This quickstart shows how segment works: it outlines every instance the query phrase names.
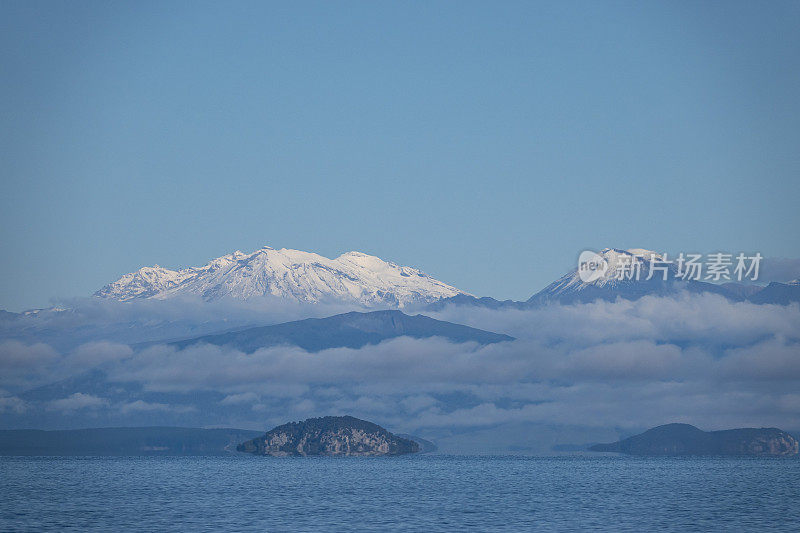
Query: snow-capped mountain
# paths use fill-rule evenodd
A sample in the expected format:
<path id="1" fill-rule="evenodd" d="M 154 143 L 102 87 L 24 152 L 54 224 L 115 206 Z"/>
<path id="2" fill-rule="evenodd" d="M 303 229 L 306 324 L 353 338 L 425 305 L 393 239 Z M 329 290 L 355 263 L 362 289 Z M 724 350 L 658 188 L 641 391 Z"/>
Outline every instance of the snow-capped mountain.
<path id="1" fill-rule="evenodd" d="M 694 280 L 684 281 L 679 277 L 678 266 L 673 262 L 668 262 L 664 254 L 644 249 L 627 249 L 606 248 L 594 255 L 596 260 L 603 267 L 594 273 L 583 272 L 577 267 L 549 285 L 529 299 L 527 303 L 533 305 L 555 302 L 565 303 L 588 302 L 599 299 L 613 300 L 619 297 L 625 299 L 635 299 L 649 294 L 662 295 L 673 293 L 679 290 L 686 290 L 692 292 L 710 292 L 724 295 L 729 298 L 737 299 L 731 292 L 718 285 Z"/>
<path id="2" fill-rule="evenodd" d="M 433 278 L 418 269 L 399 265 L 359 252 L 348 252 L 332 260 L 314 253 L 288 249 L 277 250 L 266 246 L 255 252 L 246 254 L 239 251 L 214 259 L 204 266 L 173 270 L 158 266 L 146 267 L 125 275 L 96 292 L 94 296 L 124 301 L 142 298 L 165 299 L 181 295 L 197 295 L 208 301 L 228 297 L 243 300 L 260 296 L 274 296 L 305 303 L 317 303 L 326 302 L 356 304 L 367 307 L 393 307 L 400 308 L 419 303 L 423 304 L 464 293 L 459 290 Z"/>
<path id="3" fill-rule="evenodd" d="M 772 282 L 758 292 L 748 298 L 750 302 L 761 304 L 770 304 L 787 305 L 796 302 L 800 302 L 800 278 L 786 283 Z"/>

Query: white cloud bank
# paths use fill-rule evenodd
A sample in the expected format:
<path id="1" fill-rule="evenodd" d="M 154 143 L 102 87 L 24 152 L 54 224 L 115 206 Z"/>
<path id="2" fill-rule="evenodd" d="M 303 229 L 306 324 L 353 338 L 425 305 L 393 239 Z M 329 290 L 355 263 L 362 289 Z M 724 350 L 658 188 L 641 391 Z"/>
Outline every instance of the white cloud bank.
<path id="1" fill-rule="evenodd" d="M 139 383 L 151 394 L 184 394 L 188 398 L 210 391 L 220 394 L 213 407 L 222 413 L 237 412 L 236 420 L 252 420 L 260 426 L 311 416 L 351 413 L 406 431 L 455 431 L 459 428 L 525 423 L 607 427 L 645 427 L 672 421 L 690 422 L 708 429 L 748 425 L 800 428 L 800 307 L 731 303 L 715 295 L 683 295 L 677 298 L 647 297 L 637 301 L 602 302 L 575 306 L 556 306 L 526 311 L 451 307 L 432 315 L 437 318 L 512 335 L 518 340 L 491 345 L 455 344 L 439 338 L 421 339 L 399 338 L 359 349 L 337 348 L 311 353 L 292 347 L 265 348 L 250 354 L 215 346 L 192 346 L 181 350 L 161 344 L 135 351 L 115 343 L 91 343 L 61 355 L 41 344 L 3 344 L 0 365 L 13 370 L 10 386 L 31 378 L 32 369 L 55 368 L 60 372 L 102 364 L 113 381 Z M 56 404 L 64 410 L 95 409 L 116 410 L 122 414 L 191 411 L 193 404 L 180 405 L 131 398 L 127 403 L 73 395 Z M 16 409 L 9 399 L 7 409 Z"/>

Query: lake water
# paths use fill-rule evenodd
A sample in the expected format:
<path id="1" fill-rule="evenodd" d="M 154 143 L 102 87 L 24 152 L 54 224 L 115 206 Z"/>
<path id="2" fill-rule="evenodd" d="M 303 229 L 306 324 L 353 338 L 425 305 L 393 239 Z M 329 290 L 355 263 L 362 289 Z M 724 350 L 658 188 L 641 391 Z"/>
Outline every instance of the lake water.
<path id="1" fill-rule="evenodd" d="M 192 531 L 237 530 L 275 531 L 366 530 L 450 531 L 469 529 L 485 531 L 553 530 L 661 531 L 800 531 L 800 459 L 582 457 L 475 457 L 425 455 L 388 458 L 326 458 L 208 457 L 32 458 L 0 457 L 0 531 L 19 531 L 51 529 L 85 531 Z"/>

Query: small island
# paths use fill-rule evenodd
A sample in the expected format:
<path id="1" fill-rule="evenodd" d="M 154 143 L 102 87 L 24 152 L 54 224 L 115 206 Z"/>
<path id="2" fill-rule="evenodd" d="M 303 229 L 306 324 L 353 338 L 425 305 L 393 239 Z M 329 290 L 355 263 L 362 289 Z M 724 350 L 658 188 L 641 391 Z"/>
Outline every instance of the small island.
<path id="1" fill-rule="evenodd" d="M 300 422 L 292 422 L 275 427 L 262 436 L 242 443 L 237 447 L 237 451 L 258 455 L 281 456 L 388 456 L 420 452 L 419 444 L 411 440 L 396 436 L 379 425 L 350 416 L 327 416 L 319 418 L 313 418 Z"/>
<path id="2" fill-rule="evenodd" d="M 703 455 L 754 456 L 790 456 L 798 454 L 798 441 L 791 435 L 777 428 L 746 428 L 706 432 L 688 424 L 672 423 L 650 429 L 641 434 L 630 437 L 614 443 L 593 445 L 588 450 L 598 452 L 612 452 L 643 456 L 680 456 Z"/>

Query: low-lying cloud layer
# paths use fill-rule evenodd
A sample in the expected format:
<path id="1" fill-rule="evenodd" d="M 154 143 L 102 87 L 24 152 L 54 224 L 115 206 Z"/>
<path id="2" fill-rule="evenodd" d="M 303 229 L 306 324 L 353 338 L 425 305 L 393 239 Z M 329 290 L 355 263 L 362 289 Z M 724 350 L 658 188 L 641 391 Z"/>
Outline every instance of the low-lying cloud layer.
<path id="1" fill-rule="evenodd" d="M 442 437 L 470 428 L 530 424 L 610 428 L 640 428 L 673 421 L 690 422 L 707 429 L 741 426 L 774 426 L 800 430 L 800 307 L 732 303 L 713 295 L 683 295 L 677 298 L 647 297 L 637 301 L 602 302 L 575 306 L 557 306 L 525 311 L 450 307 L 431 316 L 517 337 L 516 341 L 482 346 L 474 343 L 454 344 L 441 338 L 417 339 L 402 337 L 359 349 L 335 348 L 311 354 L 295 347 L 272 347 L 248 354 L 222 347 L 202 345 L 180 349 L 162 344 L 134 349 L 121 343 L 90 342 L 61 354 L 46 344 L 6 341 L 0 344 L 0 411 L 8 415 L 42 408 L 18 392 L 32 384 L 45 383 L 100 366 L 111 384 L 136 384 L 135 393 L 113 397 L 110 392 L 77 390 L 45 402 L 44 408 L 69 413 L 108 411 L 124 422 L 126 416 L 173 416 L 175 421 L 191 419 L 193 423 L 262 427 L 308 416 L 349 413 L 389 425 L 392 429 Z"/>

